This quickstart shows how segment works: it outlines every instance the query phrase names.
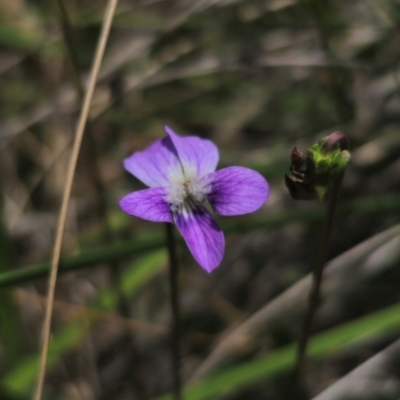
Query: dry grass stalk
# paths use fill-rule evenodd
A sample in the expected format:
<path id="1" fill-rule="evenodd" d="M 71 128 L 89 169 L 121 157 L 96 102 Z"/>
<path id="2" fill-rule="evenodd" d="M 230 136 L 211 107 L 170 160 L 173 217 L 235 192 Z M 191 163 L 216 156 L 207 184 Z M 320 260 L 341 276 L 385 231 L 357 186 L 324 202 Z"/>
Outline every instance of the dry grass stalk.
<path id="1" fill-rule="evenodd" d="M 41 400 L 42 396 L 47 360 L 50 336 L 51 320 L 56 282 L 62 242 L 68 207 L 75 170 L 85 128 L 94 91 L 105 49 L 118 0 L 109 0 L 105 14 L 104 20 L 90 75 L 90 77 L 81 112 L 78 122 L 66 179 L 54 247 L 50 274 L 44 324 L 43 323 L 42 345 L 38 379 L 35 393 L 34 400 Z"/>

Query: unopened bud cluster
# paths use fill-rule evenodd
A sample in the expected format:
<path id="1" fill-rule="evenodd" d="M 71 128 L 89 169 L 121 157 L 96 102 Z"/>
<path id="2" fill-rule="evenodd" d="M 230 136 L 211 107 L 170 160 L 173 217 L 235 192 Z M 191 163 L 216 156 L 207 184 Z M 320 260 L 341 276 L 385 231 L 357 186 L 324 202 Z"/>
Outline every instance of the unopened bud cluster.
<path id="1" fill-rule="evenodd" d="M 344 172 L 350 158 L 348 138 L 343 134 L 339 132 L 335 132 L 330 135 L 321 139 L 307 150 L 306 156 L 295 147 L 292 149 L 291 160 L 290 175 L 285 174 L 285 182 L 291 196 L 296 200 L 311 200 L 316 199 L 322 201 L 330 184 L 339 178 Z"/>

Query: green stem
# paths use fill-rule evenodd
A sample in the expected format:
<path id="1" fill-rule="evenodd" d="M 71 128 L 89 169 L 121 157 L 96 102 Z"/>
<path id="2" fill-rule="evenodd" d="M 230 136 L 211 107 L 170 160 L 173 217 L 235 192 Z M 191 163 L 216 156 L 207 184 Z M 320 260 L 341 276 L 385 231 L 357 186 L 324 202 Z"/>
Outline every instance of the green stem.
<path id="1" fill-rule="evenodd" d="M 170 299 L 172 315 L 172 324 L 171 345 L 172 355 L 173 377 L 173 391 L 175 400 L 182 400 L 181 389 L 180 364 L 179 344 L 180 342 L 179 294 L 178 289 L 178 261 L 176 251 L 176 245 L 174 235 L 174 228 L 172 224 L 168 223 L 166 225 L 167 246 L 169 255 L 169 269 L 170 291 Z"/>

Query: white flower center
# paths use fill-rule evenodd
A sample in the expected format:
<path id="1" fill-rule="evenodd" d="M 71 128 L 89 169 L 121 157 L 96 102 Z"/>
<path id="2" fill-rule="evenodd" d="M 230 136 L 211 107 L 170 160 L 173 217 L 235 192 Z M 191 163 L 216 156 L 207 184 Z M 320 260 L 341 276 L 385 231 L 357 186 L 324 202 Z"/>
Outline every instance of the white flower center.
<path id="1" fill-rule="evenodd" d="M 171 211 L 174 213 L 181 212 L 185 215 L 189 214 L 196 204 L 204 203 L 207 199 L 207 195 L 211 192 L 211 179 L 198 178 L 195 170 L 188 170 L 185 167 L 185 172 L 184 176 L 180 171 L 170 172 L 169 177 L 170 184 L 167 190 L 166 200 L 171 206 Z"/>

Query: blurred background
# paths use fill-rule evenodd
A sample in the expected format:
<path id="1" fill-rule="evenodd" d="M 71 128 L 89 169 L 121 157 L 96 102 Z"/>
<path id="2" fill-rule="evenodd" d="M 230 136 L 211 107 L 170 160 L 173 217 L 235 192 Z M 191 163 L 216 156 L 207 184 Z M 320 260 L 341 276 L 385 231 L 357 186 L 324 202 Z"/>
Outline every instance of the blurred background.
<path id="1" fill-rule="evenodd" d="M 44 400 L 143 400 L 157 398 L 172 389 L 169 340 L 170 310 L 168 301 L 167 266 L 163 226 L 128 217 L 118 207 L 119 198 L 144 186 L 122 169 L 122 159 L 164 135 L 165 123 L 181 134 L 194 134 L 214 140 L 221 153 L 219 168 L 236 164 L 253 168 L 263 174 L 271 185 L 271 197 L 260 211 L 247 217 L 217 218 L 226 234 L 226 252 L 222 265 L 209 276 L 196 263 L 182 242 L 179 247 L 182 320 L 182 374 L 189 387 L 186 399 L 283 399 L 295 342 L 299 336 L 310 280 L 301 280 L 312 271 L 321 236 L 325 206 L 316 202 L 292 201 L 284 185 L 284 174 L 289 170 L 291 149 L 295 146 L 304 151 L 321 137 L 340 129 L 351 141 L 352 159 L 345 176 L 338 217 L 335 222 L 322 299 L 314 322 L 312 352 L 307 364 L 304 398 L 398 400 L 400 396 L 400 191 L 400 0 L 120 0 L 95 95 L 74 180 L 54 308 L 53 337 Z M 37 372 L 37 358 L 47 290 L 47 274 L 69 156 L 69 151 L 106 4 L 104 0 L 0 0 L 0 168 L 1 188 L 0 271 L 0 400 L 31 399 Z"/>

